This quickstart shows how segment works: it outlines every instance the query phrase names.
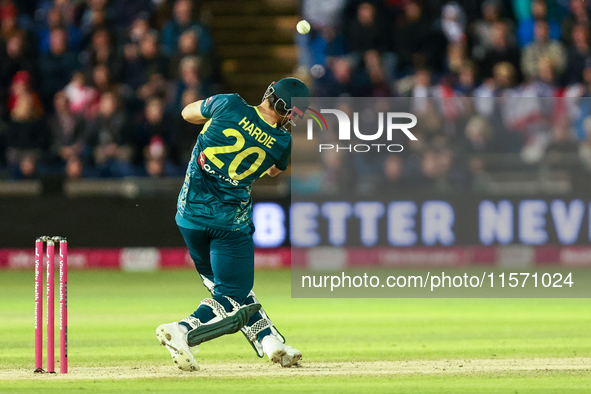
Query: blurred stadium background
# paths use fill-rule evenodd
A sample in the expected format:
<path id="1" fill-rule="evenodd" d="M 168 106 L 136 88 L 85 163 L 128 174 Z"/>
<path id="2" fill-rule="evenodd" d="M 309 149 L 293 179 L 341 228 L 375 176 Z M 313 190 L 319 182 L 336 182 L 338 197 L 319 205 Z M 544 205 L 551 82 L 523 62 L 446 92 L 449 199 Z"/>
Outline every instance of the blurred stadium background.
<path id="1" fill-rule="evenodd" d="M 582 0 L 413 1 L 409 0 L 245 0 L 0 0 L 0 267 L 31 267 L 33 239 L 40 234 L 59 234 L 69 237 L 72 267 L 115 267 L 141 269 L 191 265 L 174 222 L 175 202 L 199 127 L 183 122 L 179 114 L 185 104 L 219 93 L 237 92 L 251 104 L 258 104 L 268 83 L 291 74 L 307 82 L 316 97 L 350 97 L 405 97 L 426 121 L 418 132 L 420 142 L 396 155 L 378 155 L 349 161 L 331 154 L 303 177 L 290 174 L 258 180 L 253 189 L 258 250 L 256 262 L 259 267 L 289 266 L 291 190 L 337 197 L 351 189 L 367 200 L 376 184 L 387 188 L 390 201 L 412 201 L 417 207 L 426 200 L 449 201 L 458 219 L 464 212 L 459 235 L 451 242 L 426 243 L 419 235 L 414 243 L 388 246 L 416 246 L 403 254 L 376 257 L 376 264 L 383 260 L 412 264 L 419 259 L 435 264 L 520 262 L 527 265 L 542 264 L 591 265 L 589 206 L 591 158 L 591 82 L 590 5 Z M 484 200 L 492 201 L 500 218 L 489 239 L 479 233 L 479 210 Z M 545 217 L 547 238 L 522 237 L 520 223 L 538 215 Z M 545 210 L 521 214 L 520 203 L 534 199 L 544 200 Z M 294 25 L 303 18 L 312 24 L 311 34 L 297 36 Z M 503 216 L 501 199 L 511 202 L 511 217 Z M 294 135 L 295 145 L 306 147 L 304 135 Z M 551 210 L 553 200 L 563 201 L 565 209 Z M 507 226 L 515 230 L 510 239 L 499 231 Z M 582 201 L 583 210 L 572 206 L 573 199 Z M 563 231 L 575 227 L 576 237 Z"/>

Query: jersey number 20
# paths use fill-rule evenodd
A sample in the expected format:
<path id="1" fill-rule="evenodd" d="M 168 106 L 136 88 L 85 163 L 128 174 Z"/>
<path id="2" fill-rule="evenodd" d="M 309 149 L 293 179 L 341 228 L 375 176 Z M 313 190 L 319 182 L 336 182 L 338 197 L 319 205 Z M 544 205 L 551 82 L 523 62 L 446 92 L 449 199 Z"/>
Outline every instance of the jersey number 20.
<path id="1" fill-rule="evenodd" d="M 222 132 L 228 138 L 233 137 L 237 140 L 233 145 L 223 146 L 207 147 L 203 152 L 210 161 L 220 169 L 224 168 L 224 162 L 217 157 L 217 155 L 238 152 L 229 165 L 228 174 L 231 179 L 238 180 L 242 180 L 256 171 L 261 165 L 266 157 L 266 152 L 262 149 L 255 146 L 242 150 L 245 144 L 245 140 L 242 134 L 237 130 L 229 128 Z M 249 168 L 240 174 L 236 173 L 238 168 L 244 159 L 253 154 L 257 154 L 257 158 L 251 165 Z"/>

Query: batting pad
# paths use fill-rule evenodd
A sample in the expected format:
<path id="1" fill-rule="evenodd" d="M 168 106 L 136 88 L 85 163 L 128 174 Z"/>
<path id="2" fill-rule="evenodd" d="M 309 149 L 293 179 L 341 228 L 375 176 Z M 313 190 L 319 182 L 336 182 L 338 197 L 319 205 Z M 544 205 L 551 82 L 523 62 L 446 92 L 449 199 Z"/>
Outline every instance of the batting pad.
<path id="1" fill-rule="evenodd" d="M 260 310 L 260 319 L 250 323 L 241 328 L 241 330 L 246 338 L 257 354 L 258 358 L 262 358 L 264 354 L 263 348 L 261 343 L 257 337 L 260 332 L 268 328 L 270 329 L 271 333 L 283 343 L 285 343 L 285 339 L 276 328 L 262 307 Z M 251 290 L 246 300 L 246 303 L 259 304 L 254 292 Z"/>
<path id="2" fill-rule="evenodd" d="M 188 332 L 187 337 L 188 345 L 191 347 L 197 346 L 203 342 L 211 340 L 224 335 L 237 332 L 248 323 L 250 317 L 261 309 L 261 305 L 257 303 L 255 304 L 244 305 L 227 314 L 227 316 L 215 322 L 202 324 Z"/>

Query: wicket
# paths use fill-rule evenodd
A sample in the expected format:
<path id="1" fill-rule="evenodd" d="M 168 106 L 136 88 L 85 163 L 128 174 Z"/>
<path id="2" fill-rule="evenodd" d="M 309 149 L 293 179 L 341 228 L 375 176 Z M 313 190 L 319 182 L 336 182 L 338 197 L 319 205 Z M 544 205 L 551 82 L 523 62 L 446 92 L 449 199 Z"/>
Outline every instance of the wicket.
<path id="1" fill-rule="evenodd" d="M 67 240 L 59 236 L 43 236 L 36 239 L 35 246 L 35 372 L 40 373 L 44 372 L 55 373 L 54 305 L 55 301 L 55 243 L 59 242 L 60 313 L 60 373 L 67 373 Z M 43 304 L 43 249 L 46 242 L 47 270 L 47 320 L 47 371 L 43 371 L 43 330 L 42 326 Z"/>

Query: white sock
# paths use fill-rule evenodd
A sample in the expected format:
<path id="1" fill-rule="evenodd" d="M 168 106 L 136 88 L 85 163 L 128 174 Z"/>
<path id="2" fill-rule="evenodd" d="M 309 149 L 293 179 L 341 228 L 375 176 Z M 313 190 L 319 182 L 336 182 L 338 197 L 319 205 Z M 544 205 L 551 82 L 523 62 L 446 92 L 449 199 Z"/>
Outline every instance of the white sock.
<path id="1" fill-rule="evenodd" d="M 270 350 L 277 347 L 282 346 L 281 342 L 279 339 L 272 335 L 267 335 L 261 340 L 261 344 L 265 353 L 269 353 Z M 271 349 L 268 348 L 271 347 Z"/>
<path id="2" fill-rule="evenodd" d="M 263 338 L 260 342 L 264 349 L 265 346 L 265 344 L 268 340 L 268 338 L 272 337 L 272 335 L 268 335 L 264 337 Z"/>
<path id="3" fill-rule="evenodd" d="M 178 324 L 179 327 L 184 334 L 185 334 L 190 330 L 183 324 Z"/>

